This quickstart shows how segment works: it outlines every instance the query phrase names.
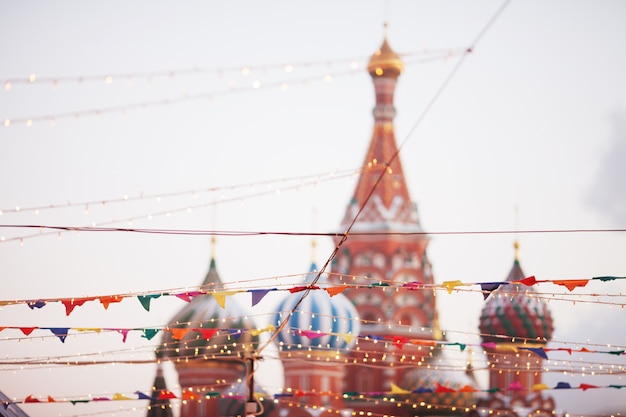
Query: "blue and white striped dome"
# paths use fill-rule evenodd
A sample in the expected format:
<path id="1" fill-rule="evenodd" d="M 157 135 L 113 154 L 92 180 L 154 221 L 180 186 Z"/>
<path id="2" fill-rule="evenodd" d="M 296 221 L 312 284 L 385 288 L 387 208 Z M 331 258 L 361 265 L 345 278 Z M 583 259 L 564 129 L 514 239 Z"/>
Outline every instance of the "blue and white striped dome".
<path id="1" fill-rule="evenodd" d="M 300 349 L 317 348 L 346 349 L 352 347 L 355 343 L 360 330 L 360 324 L 356 308 L 348 298 L 341 294 L 337 294 L 332 297 L 325 290 L 311 290 L 290 318 L 286 326 L 282 329 L 277 338 L 281 349 Z M 296 305 L 305 293 L 297 292 L 290 295 L 280 303 L 271 319 L 271 323 L 277 327 L 281 325 L 283 319 L 287 319 L 289 313 Z M 311 284 L 317 274 L 317 266 L 313 262 L 306 278 L 306 283 Z M 325 335 L 312 338 L 310 332 L 318 332 Z M 325 280 L 321 276 L 316 285 L 324 284 Z M 354 338 L 345 336 L 352 335 Z M 308 336 L 302 333 L 307 332 Z"/>

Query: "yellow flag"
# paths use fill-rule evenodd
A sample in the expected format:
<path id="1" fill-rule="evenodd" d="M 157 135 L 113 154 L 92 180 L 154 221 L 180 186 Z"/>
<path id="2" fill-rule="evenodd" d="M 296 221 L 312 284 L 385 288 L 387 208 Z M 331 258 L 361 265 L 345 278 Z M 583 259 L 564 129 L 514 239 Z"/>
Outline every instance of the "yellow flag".
<path id="1" fill-rule="evenodd" d="M 394 394 L 410 394 L 410 391 L 403 389 L 393 383 L 391 383 L 391 393 Z"/>

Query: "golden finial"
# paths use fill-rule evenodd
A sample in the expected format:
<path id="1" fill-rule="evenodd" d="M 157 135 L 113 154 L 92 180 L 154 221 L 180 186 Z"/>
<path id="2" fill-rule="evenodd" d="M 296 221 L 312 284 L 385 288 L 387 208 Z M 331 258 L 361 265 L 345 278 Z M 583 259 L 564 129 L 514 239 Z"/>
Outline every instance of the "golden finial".
<path id="1" fill-rule="evenodd" d="M 396 78 L 404 71 L 404 65 L 398 54 L 395 53 L 388 43 L 388 26 L 386 22 L 384 24 L 384 36 L 383 43 L 379 49 L 372 55 L 368 64 L 368 71 L 372 77 L 378 77 L 383 76 L 392 78 Z"/>
<path id="2" fill-rule="evenodd" d="M 213 236 L 211 238 L 211 259 L 215 259 L 215 254 L 216 238 L 217 237 Z"/>
<path id="3" fill-rule="evenodd" d="M 519 261 L 519 246 L 520 246 L 518 241 L 516 240 L 514 243 L 514 253 L 515 261 Z"/>

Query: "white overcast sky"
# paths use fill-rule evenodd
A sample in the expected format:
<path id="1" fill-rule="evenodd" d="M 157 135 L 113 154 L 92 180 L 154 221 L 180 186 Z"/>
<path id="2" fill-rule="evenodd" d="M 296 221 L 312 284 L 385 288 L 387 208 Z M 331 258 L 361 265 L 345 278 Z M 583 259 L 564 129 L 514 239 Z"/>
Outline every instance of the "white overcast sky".
<path id="1" fill-rule="evenodd" d="M 330 172 L 354 169 L 361 165 L 372 130 L 373 87 L 364 65 L 383 40 L 383 21 L 389 22 L 388 42 L 408 63 L 396 93 L 396 134 L 411 195 L 417 203 L 424 228 L 431 232 L 626 228 L 626 2 L 617 1 L 512 1 L 486 33 L 427 112 L 428 105 L 460 59 L 452 51 L 470 46 L 503 2 L 499 1 L 211 1 L 157 2 L 0 1 L 0 82 L 11 81 L 10 89 L 0 89 L 0 120 L 10 124 L 0 129 L 0 224 L 81 226 L 103 224 L 134 227 L 147 228 L 258 231 L 336 232 L 353 190 L 355 178 L 325 180 Z M 8 241 L 0 244 L 1 300 L 96 295 L 188 287 L 200 284 L 209 264 L 209 237 L 145 235 L 125 233 L 69 233 L 11 240 L 38 232 L 21 228 L 3 228 L 0 233 Z M 521 241 L 520 259 L 526 274 L 542 279 L 567 279 L 626 274 L 626 233 L 533 233 L 514 235 L 433 235 L 428 251 L 437 281 L 495 281 L 504 279 L 513 263 L 513 240 Z M 155 372 L 153 365 L 0 370 L 0 390 L 13 397 L 103 395 L 149 389 Z M 311 256 L 311 237 L 219 237 L 216 249 L 218 269 L 226 282 L 307 272 Z M 0 309 L 0 326 L 123 327 L 163 325 L 184 304 L 179 300 L 155 300 L 150 313 L 128 300 L 105 311 L 95 303 L 78 308 L 67 318 L 60 304 L 33 311 L 22 305 Z M 553 301 L 554 340 L 626 346 L 620 306 Z M 69 337 L 64 345 L 53 338 L 0 342 L 0 358 L 90 353 L 150 345 L 135 335 L 124 345 L 116 335 Z M 437 294 L 441 323 L 451 339 L 475 343 L 482 298 L 479 294 Z M 618 410 L 619 399 L 613 390 L 554 392 L 559 408 L 575 414 Z M 82 415 L 115 408 L 95 402 L 89 405 L 25 405 L 31 416 Z M 83 205 L 78 203 L 192 190 L 200 192 L 121 203 Z M 626 286 L 620 282 L 594 283 L 576 293 L 620 293 Z M 299 191 L 285 189 L 282 179 L 320 174 L 317 186 L 303 185 Z M 331 238 L 320 238 L 316 259 L 321 265 L 333 250 Z M 604 379 L 587 375 L 583 380 L 594 385 L 625 384 L 616 376 Z M 545 379 L 550 386 L 564 380 L 578 386 L 580 377 L 550 374 Z M 143 416 L 145 403 L 122 403 L 115 407 L 138 407 L 118 415 Z M 11 209 L 67 204 L 59 209 L 12 213 Z M 252 314 L 271 311 L 277 298 L 264 300 Z M 587 357 L 583 360 L 624 362 L 624 358 Z M 231 188 L 226 187 L 275 179 L 271 184 Z M 4 329 L 2 338 L 16 338 L 19 333 Z M 565 289 L 545 285 L 542 289 L 561 294 Z M 168 384 L 175 389 L 176 380 L 169 373 Z M 19 83 L 33 74 L 35 83 Z M 155 215 L 171 209 L 171 216 Z"/>

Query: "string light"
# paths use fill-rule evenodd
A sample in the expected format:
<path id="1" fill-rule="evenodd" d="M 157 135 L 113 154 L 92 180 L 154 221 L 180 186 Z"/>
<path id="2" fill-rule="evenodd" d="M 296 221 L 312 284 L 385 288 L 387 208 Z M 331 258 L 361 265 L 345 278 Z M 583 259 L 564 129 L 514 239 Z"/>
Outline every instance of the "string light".
<path id="1" fill-rule="evenodd" d="M 114 224 L 125 223 L 130 225 L 134 222 L 139 220 L 146 219 L 150 220 L 156 217 L 169 217 L 177 213 L 188 213 L 194 210 L 231 202 L 273 194 L 277 191 L 270 189 L 258 191 L 253 191 L 243 195 L 239 195 L 231 197 L 221 196 L 207 203 L 200 203 L 177 208 L 139 215 L 121 219 L 116 219 L 106 222 L 93 222 L 91 226 L 75 227 L 56 227 L 37 225 L 38 226 L 14 225 L 0 225 L 0 228 L 36 228 L 40 233 L 13 237 L 2 236 L 1 242 L 20 241 L 33 238 L 50 235 L 56 233 L 60 237 L 61 232 L 72 231 L 85 231 L 89 230 L 93 231 L 97 230 L 102 231 L 106 230 L 103 226 Z M 339 173 L 333 173 L 324 178 L 315 177 L 314 179 L 304 180 L 301 176 L 296 184 L 288 184 L 281 187 L 282 191 L 298 191 L 305 187 L 311 186 L 316 187 L 320 182 L 325 181 L 344 179 L 353 177 L 357 171 L 350 170 Z M 85 205 L 85 210 L 88 211 L 89 205 L 95 202 L 80 203 L 75 205 Z M 130 198 L 110 200 L 114 202 L 123 202 L 130 201 Z M 65 206 L 56 205 L 51 208 L 72 207 L 71 203 Z M 186 194 L 198 195 L 198 191 L 186 192 Z M 43 207 L 33 207 L 32 211 L 41 210 Z M 159 195 L 155 198 L 159 203 L 163 195 Z M 11 209 L 10 212 L 16 213 L 20 211 L 19 209 Z M 48 232 L 42 232 L 43 229 L 56 229 Z M 163 234 L 164 232 L 153 231 L 148 233 L 154 233 Z M 179 193 L 173 193 L 167 196 L 179 195 Z M 136 197 L 131 200 L 137 200 L 143 197 Z M 116 228 L 111 230 L 122 230 L 122 228 Z M 131 227 L 124 230 L 131 231 Z M 181 232 L 181 234 L 189 234 L 187 233 Z"/>
<path id="2" fill-rule="evenodd" d="M 32 74 L 24 78 L 12 78 L 4 81 L 5 90 L 10 91 L 13 84 L 38 85 L 49 84 L 56 85 L 64 83 L 71 83 L 79 85 L 84 85 L 88 83 L 99 83 L 112 84 L 114 80 L 127 80 L 127 84 L 133 85 L 133 80 L 139 79 L 152 80 L 162 78 L 170 80 L 186 76 L 204 76 L 210 74 L 222 77 L 229 73 L 237 73 L 246 76 L 256 72 L 264 73 L 275 70 L 286 73 L 291 73 L 298 68 L 304 68 L 309 69 L 321 66 L 347 66 L 353 70 L 359 68 L 359 63 L 367 61 L 370 57 L 351 57 L 353 58 L 315 60 L 292 63 L 280 63 L 260 66 L 256 65 L 249 65 L 242 67 L 220 67 L 216 68 L 202 67 L 183 68 L 154 71 L 91 75 L 48 77 L 38 77 Z M 418 60 L 438 60 L 450 58 L 466 51 L 467 48 L 451 48 L 449 49 L 437 49 L 416 51 L 400 54 L 408 62 Z"/>
<path id="3" fill-rule="evenodd" d="M 17 206 L 0 210 L 0 215 L 11 213 L 23 213 L 44 211 L 70 208 L 75 207 L 85 207 L 85 213 L 88 213 L 90 206 L 107 206 L 113 204 L 126 202 L 155 200 L 160 203 L 163 199 L 169 198 L 185 196 L 197 199 L 199 195 L 206 193 L 222 193 L 239 189 L 253 189 L 260 186 L 270 186 L 273 184 L 283 184 L 292 185 L 291 183 L 296 182 L 302 186 L 306 186 L 336 179 L 342 179 L 348 177 L 352 177 L 360 173 L 359 167 L 354 169 L 338 170 L 315 174 L 256 181 L 244 183 L 201 188 L 190 190 L 169 192 L 154 194 L 146 194 L 142 192 L 138 195 L 134 196 L 130 196 L 126 194 L 119 198 L 99 199 L 77 202 L 68 201 L 62 204 L 54 203 L 43 205 L 25 207 Z"/>
<path id="4" fill-rule="evenodd" d="M 217 97 L 227 96 L 235 93 L 248 92 L 263 89 L 277 89 L 284 91 L 284 87 L 285 83 L 307 85 L 311 82 L 322 81 L 328 82 L 336 78 L 354 75 L 354 69 L 345 71 L 341 71 L 300 78 L 287 81 L 283 80 L 261 84 L 257 81 L 242 87 L 232 85 L 225 89 L 205 93 L 189 94 L 186 93 L 178 96 L 157 100 L 152 100 L 123 105 L 51 114 L 18 118 L 9 118 L 5 119 L 5 127 L 12 125 L 26 125 L 38 122 L 48 122 L 55 125 L 59 119 L 76 119 L 84 117 L 105 115 L 112 114 L 126 114 L 128 111 L 141 109 L 146 110 L 151 108 L 167 106 L 188 102 L 208 99 L 212 100 Z M 428 58 L 420 61 L 406 62 L 405 66 L 426 62 L 441 60 L 441 56 L 436 58 Z"/>

